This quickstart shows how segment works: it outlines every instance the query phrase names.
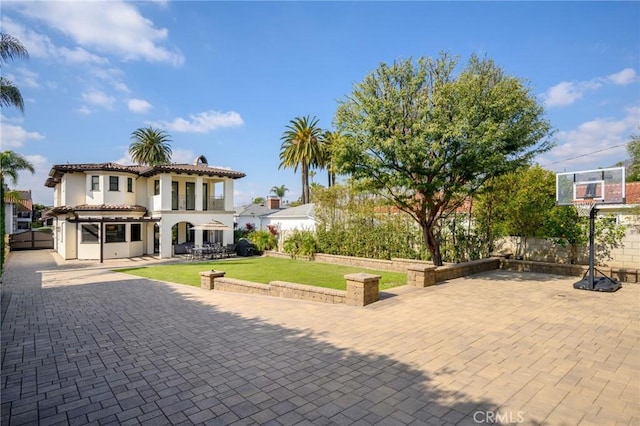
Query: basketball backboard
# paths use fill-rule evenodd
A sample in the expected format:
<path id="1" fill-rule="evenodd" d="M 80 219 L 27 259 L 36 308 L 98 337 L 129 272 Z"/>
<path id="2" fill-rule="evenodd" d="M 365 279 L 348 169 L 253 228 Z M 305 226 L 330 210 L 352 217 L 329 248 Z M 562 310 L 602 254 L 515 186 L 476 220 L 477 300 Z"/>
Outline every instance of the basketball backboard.
<path id="1" fill-rule="evenodd" d="M 558 173 L 556 176 L 556 201 L 557 205 L 572 205 L 578 201 L 591 199 L 599 205 L 616 204 L 625 204 L 626 200 L 625 189 L 625 167 L 608 168 L 592 170 Z"/>

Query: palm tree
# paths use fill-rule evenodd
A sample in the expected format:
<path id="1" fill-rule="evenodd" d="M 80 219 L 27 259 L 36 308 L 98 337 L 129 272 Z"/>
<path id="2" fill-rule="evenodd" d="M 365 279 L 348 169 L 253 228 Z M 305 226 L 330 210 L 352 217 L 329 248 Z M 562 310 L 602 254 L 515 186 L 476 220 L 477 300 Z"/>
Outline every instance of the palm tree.
<path id="1" fill-rule="evenodd" d="M 336 168 L 333 159 L 332 149 L 338 144 L 339 140 L 343 137 L 340 131 L 325 131 L 322 138 L 322 154 L 320 163 L 320 167 L 327 170 L 328 184 L 328 188 L 336 184 Z"/>
<path id="2" fill-rule="evenodd" d="M 270 191 L 271 192 L 281 199 L 283 199 L 285 195 L 289 190 L 284 184 L 280 186 L 273 186 Z"/>
<path id="3" fill-rule="evenodd" d="M 129 147 L 129 153 L 133 161 L 138 164 L 151 166 L 170 163 L 172 151 L 170 147 L 171 137 L 164 131 L 159 129 L 155 129 L 151 127 L 136 129 L 131 135 L 132 142 Z"/>
<path id="4" fill-rule="evenodd" d="M 4 33 L 0 33 L 0 64 L 5 64 L 11 60 L 18 58 L 28 59 L 29 55 L 25 47 L 21 44 L 19 40 L 8 34 Z M 24 112 L 24 102 L 21 94 L 19 90 L 12 81 L 4 77 L 0 77 L 0 107 L 7 107 L 13 106 Z"/>
<path id="5" fill-rule="evenodd" d="M 281 138 L 282 142 L 281 146 L 280 157 L 281 162 L 278 168 L 293 168 L 296 173 L 299 166 L 301 168 L 302 186 L 302 195 L 301 200 L 303 204 L 309 203 L 310 198 L 309 193 L 309 168 L 318 165 L 321 155 L 320 141 L 322 136 L 322 129 L 317 125 L 318 119 L 314 116 L 312 120 L 309 116 L 306 117 L 297 117 L 290 122 Z"/>
<path id="6" fill-rule="evenodd" d="M 2 270 L 5 254 L 5 236 L 6 232 L 5 227 L 6 218 L 5 203 L 5 176 L 9 178 L 14 185 L 17 185 L 19 171 L 24 170 L 30 171 L 33 174 L 35 170 L 32 164 L 25 158 L 21 155 L 12 151 L 4 151 L 0 153 L 0 270 Z"/>

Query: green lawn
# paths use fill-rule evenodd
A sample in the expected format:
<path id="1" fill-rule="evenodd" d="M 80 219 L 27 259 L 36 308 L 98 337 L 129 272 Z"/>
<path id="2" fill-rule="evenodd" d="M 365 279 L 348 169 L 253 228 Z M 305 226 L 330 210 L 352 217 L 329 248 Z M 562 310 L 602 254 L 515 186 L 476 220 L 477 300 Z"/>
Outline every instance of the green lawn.
<path id="1" fill-rule="evenodd" d="M 370 270 L 359 268 L 282 258 L 266 257 L 250 257 L 225 260 L 162 265 L 134 268 L 117 269 L 116 271 L 153 279 L 196 286 L 200 286 L 200 272 L 211 270 L 226 271 L 225 277 L 239 279 L 267 284 L 271 281 L 284 281 L 342 290 L 346 289 L 345 273 L 366 272 L 382 276 L 379 289 L 382 290 L 406 284 L 406 274 L 402 273 Z"/>

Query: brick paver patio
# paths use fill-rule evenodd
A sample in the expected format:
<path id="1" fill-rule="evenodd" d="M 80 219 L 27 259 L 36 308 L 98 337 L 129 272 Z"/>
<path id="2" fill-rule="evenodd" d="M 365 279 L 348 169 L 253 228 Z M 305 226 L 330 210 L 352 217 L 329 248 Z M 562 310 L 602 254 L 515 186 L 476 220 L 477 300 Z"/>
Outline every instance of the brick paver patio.
<path id="1" fill-rule="evenodd" d="M 398 288 L 386 299 L 364 308 L 210 291 L 109 272 L 116 262 L 97 265 L 84 262 L 59 262 L 48 250 L 11 253 L 2 283 L 2 425 L 47 424 L 314 424 L 401 424 L 466 425 L 493 423 L 571 425 L 640 425 L 640 285 L 630 284 L 614 294 L 572 290 L 573 278 L 537 274 L 493 272 L 455 280 L 428 289 Z"/>

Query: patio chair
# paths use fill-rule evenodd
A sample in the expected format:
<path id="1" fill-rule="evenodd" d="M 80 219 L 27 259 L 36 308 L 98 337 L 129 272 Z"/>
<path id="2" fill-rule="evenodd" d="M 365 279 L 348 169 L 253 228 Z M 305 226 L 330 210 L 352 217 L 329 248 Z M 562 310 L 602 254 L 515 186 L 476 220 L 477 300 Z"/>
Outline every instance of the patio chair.
<path id="1" fill-rule="evenodd" d="M 225 257 L 229 257 L 237 255 L 236 254 L 236 245 L 234 244 L 227 244 L 224 248 L 224 252 L 223 252 Z"/>
<path id="2" fill-rule="evenodd" d="M 193 261 L 195 258 L 195 254 L 194 256 L 193 250 L 191 246 L 185 246 L 186 252 L 186 259 L 189 261 Z"/>

